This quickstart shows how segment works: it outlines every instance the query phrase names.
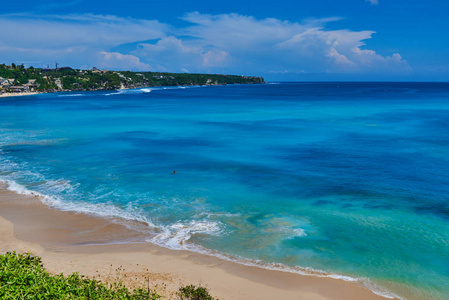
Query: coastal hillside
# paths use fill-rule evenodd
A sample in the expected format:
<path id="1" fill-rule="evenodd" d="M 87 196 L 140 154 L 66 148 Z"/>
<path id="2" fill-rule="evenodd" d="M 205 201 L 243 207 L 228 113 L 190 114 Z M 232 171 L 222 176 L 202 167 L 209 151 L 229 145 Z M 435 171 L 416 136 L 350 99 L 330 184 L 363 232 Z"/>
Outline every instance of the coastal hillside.
<path id="1" fill-rule="evenodd" d="M 26 68 L 22 65 L 18 65 L 12 64 L 10 65 L 0 64 L 0 94 L 5 93 L 44 92 L 75 91 L 105 90 L 160 86 L 210 85 L 243 84 L 253 84 L 264 83 L 264 79 L 261 77 L 234 75 L 204 74 L 174 73 L 148 72 L 116 71 L 100 70 L 95 67 L 89 70 L 82 70 L 66 67 L 51 69 L 46 69 L 30 67 Z"/>

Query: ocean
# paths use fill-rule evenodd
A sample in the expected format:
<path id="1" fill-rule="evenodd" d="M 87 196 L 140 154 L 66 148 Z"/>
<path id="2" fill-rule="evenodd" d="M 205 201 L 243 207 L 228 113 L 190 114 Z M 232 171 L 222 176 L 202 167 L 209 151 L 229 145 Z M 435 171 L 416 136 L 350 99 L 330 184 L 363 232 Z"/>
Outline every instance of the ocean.
<path id="1" fill-rule="evenodd" d="M 141 240 L 173 249 L 185 249 L 264 268 L 358 281 L 381 295 L 406 299 L 449 299 L 449 83 L 281 83 L 255 85 L 152 88 L 112 91 L 58 93 L 0 99 L 0 180 L 19 193 L 39 193 L 45 204 L 57 209 L 80 212 L 113 219 L 126 225 L 133 221 L 141 221 Z"/>

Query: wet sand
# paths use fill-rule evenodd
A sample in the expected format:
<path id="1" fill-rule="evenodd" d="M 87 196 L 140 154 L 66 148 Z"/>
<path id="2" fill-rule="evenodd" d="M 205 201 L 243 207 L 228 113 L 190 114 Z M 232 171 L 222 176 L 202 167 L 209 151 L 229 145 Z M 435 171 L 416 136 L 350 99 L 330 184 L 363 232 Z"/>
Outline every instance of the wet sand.
<path id="1" fill-rule="evenodd" d="M 108 219 L 52 209 L 41 203 L 38 197 L 19 195 L 5 189 L 0 184 L 0 252 L 12 251 L 29 252 L 41 256 L 45 267 L 52 273 L 57 274 L 61 273 L 68 274 L 75 272 L 104 281 L 120 281 L 131 287 L 152 287 L 157 289 L 168 299 L 175 299 L 175 292 L 180 285 L 189 284 L 201 284 L 209 288 L 212 295 L 221 299 L 305 299 L 310 300 L 343 299 L 347 300 L 356 299 L 370 300 L 386 298 L 377 295 L 357 282 L 346 282 L 342 280 L 301 275 L 247 266 L 210 256 L 184 251 L 171 250 L 148 243 L 141 243 L 142 233 L 132 229 L 135 225 L 140 231 L 144 225 L 137 222 L 130 222 L 124 226 L 120 224 L 120 220 Z"/>

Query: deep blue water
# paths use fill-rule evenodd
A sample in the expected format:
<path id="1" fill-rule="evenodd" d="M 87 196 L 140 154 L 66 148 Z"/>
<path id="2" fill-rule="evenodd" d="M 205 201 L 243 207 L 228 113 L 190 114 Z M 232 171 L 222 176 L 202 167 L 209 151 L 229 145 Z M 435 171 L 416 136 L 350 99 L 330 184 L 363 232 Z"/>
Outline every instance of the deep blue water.
<path id="1" fill-rule="evenodd" d="M 366 284 L 408 299 L 449 299 L 449 83 L 281 83 L 279 84 L 147 89 L 103 92 L 75 92 L 0 99 L 0 179 L 19 192 L 36 191 L 46 196 L 45 203 L 57 208 L 145 222 L 148 226 L 141 238 L 170 248 L 213 253 L 260 266 L 303 272 L 308 268 L 346 278 L 360 278 Z"/>

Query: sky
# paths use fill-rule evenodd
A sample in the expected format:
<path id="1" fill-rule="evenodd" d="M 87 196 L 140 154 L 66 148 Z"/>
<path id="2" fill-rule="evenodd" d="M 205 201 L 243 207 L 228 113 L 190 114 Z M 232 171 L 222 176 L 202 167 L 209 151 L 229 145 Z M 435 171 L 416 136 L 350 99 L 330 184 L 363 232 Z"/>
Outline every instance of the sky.
<path id="1" fill-rule="evenodd" d="M 168 0 L 160 1 L 127 0 L 70 0 L 66 1 L 44 0 L 22 0 L 19 5 L 13 1 L 5 1 L 0 8 L 0 63 L 13 63 L 37 67 L 54 66 L 56 61 L 62 66 L 86 69 L 94 67 L 113 70 L 151 71 L 228 74 L 261 76 L 270 81 L 449 81 L 449 1 L 443 0 L 424 1 L 420 0 L 310 0 L 246 1 L 238 0 L 216 1 L 204 0 L 190 1 Z"/>

